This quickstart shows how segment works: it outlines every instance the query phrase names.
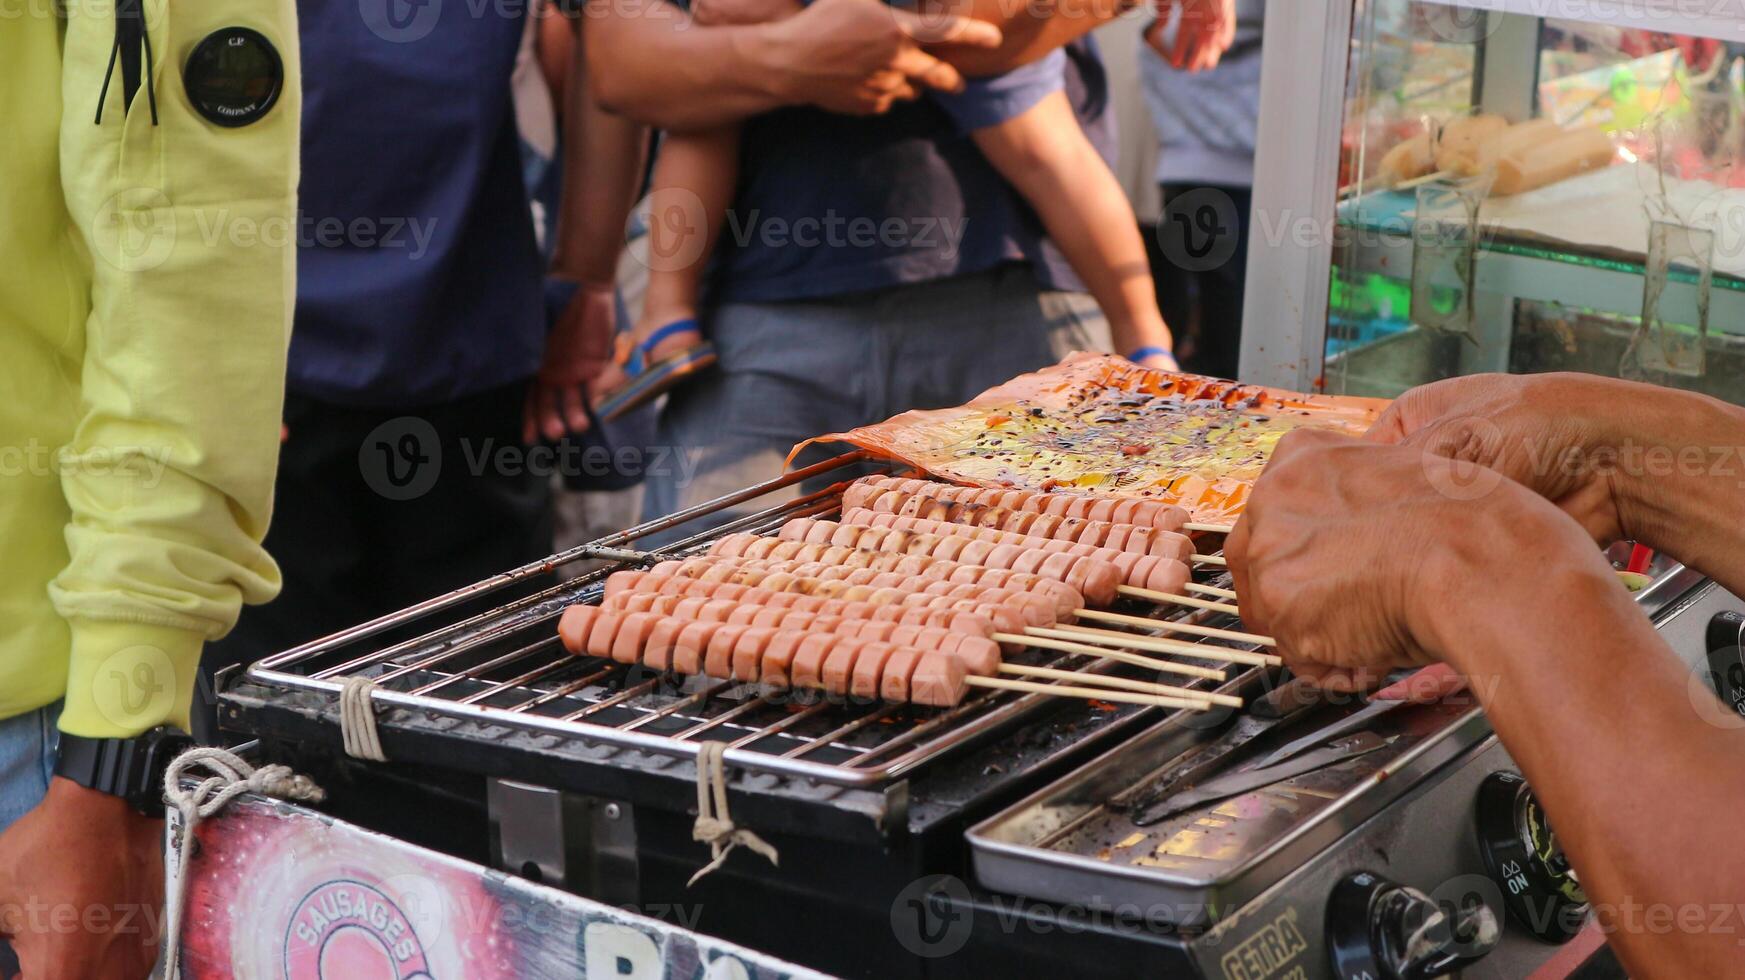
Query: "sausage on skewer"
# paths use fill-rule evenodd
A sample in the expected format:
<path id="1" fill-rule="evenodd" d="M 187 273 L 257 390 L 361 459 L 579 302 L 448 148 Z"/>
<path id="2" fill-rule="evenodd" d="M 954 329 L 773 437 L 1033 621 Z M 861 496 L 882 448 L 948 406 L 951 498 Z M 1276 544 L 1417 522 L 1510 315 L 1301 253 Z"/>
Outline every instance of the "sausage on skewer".
<path id="1" fill-rule="evenodd" d="M 710 558 L 664 561 L 651 570 L 658 575 L 673 575 L 761 586 L 777 591 L 795 591 L 818 596 L 877 602 L 906 602 L 929 597 L 973 600 L 980 604 L 1007 611 L 1008 626 L 1001 623 L 1001 616 L 993 616 L 1001 629 L 1022 628 L 1019 622 L 1043 627 L 1057 620 L 1055 600 L 1046 596 L 974 584 L 932 580 L 915 580 L 892 573 L 877 573 L 855 584 L 841 579 L 821 579 L 797 572 L 805 563 L 765 562 L 761 566 Z"/>
<path id="2" fill-rule="evenodd" d="M 882 697 L 941 707 L 959 704 L 968 690 L 968 672 L 962 660 L 942 653 L 833 633 L 806 633 L 801 631 L 740 629 L 726 623 L 691 621 L 678 630 L 673 663 L 695 663 L 692 657 L 679 657 L 679 651 L 704 649 L 726 630 L 734 634 L 734 660 L 757 658 L 753 679 L 779 689 L 793 686 L 824 687 L 827 675 L 838 686 L 865 688 L 874 683 Z M 614 650 L 627 641 L 621 637 L 645 638 L 657 628 L 669 634 L 672 630 L 660 617 L 644 613 L 617 614 L 584 604 L 567 608 L 560 624 L 560 633 L 567 645 L 582 637 L 606 636 Z"/>
<path id="3" fill-rule="evenodd" d="M 794 572 L 818 578 L 842 578 L 856 583 L 867 579 L 854 577 L 857 572 L 891 572 L 914 577 L 974 583 L 1022 591 L 1044 593 L 1053 597 L 1062 613 L 1084 606 L 1085 596 L 1059 579 L 1017 570 L 957 562 L 929 556 L 855 549 L 826 544 L 742 534 L 727 535 L 713 544 L 708 555 L 725 558 L 805 562 L 829 567 L 831 571 Z M 1113 581 L 1117 572 L 1104 577 Z"/>
<path id="4" fill-rule="evenodd" d="M 917 495 L 907 498 L 895 512 L 870 508 L 846 508 L 960 524 L 999 529 L 1030 536 L 1070 541 L 1140 554 L 1150 554 L 1184 560 L 1195 553 L 1193 542 L 1185 535 L 1148 526 L 1024 511 Z"/>
<path id="5" fill-rule="evenodd" d="M 778 610 L 767 628 L 836 633 L 871 640 L 937 650 L 961 658 L 972 673 L 990 674 L 996 671 L 1001 661 L 998 645 L 987 635 L 978 636 L 932 627 L 830 615 L 788 609 Z M 619 613 L 643 612 L 669 618 L 650 635 L 650 650 L 643 662 L 656 669 L 673 668 L 685 673 L 700 672 L 661 656 L 656 650 L 664 640 L 676 639 L 661 631 L 668 621 L 675 623 L 698 620 L 719 622 L 734 628 L 733 636 L 754 626 L 742 613 L 759 608 L 748 603 L 651 593 L 621 593 L 609 604 L 602 604 L 603 611 Z M 713 676 L 730 676 L 725 672 L 702 669 Z"/>
<path id="6" fill-rule="evenodd" d="M 928 554 L 968 563 L 1017 568 L 1052 576 L 1062 567 L 1072 577 L 1080 563 L 1086 560 L 1112 564 L 1127 584 L 1175 594 L 1191 576 L 1185 563 L 1153 555 L 1138 555 L 1064 541 L 1029 537 L 994 529 L 957 525 L 855 510 L 879 524 L 855 524 L 804 518 L 792 520 L 782 526 L 779 536 L 793 540 L 822 541 L 864 549 Z M 1069 577 L 1067 581 L 1095 604 L 1099 595 L 1113 595 L 1115 588 L 1080 587 Z"/>
<path id="7" fill-rule="evenodd" d="M 868 620 L 888 620 L 897 623 L 936 627 L 978 636 L 991 636 L 998 626 L 985 615 L 949 607 L 896 603 L 877 604 L 806 596 L 796 593 L 780 593 L 759 587 L 678 577 L 656 576 L 644 571 L 621 571 L 608 576 L 602 605 L 610 609 L 620 597 L 646 591 L 669 595 L 731 600 L 746 605 L 746 622 L 765 608 L 777 614 L 789 609 Z"/>
<path id="8" fill-rule="evenodd" d="M 917 496 L 990 506 L 1004 509 L 1153 527 L 1165 531 L 1179 531 L 1190 518 L 1187 510 L 1175 505 L 1148 499 L 1084 495 L 1060 491 L 1048 493 L 957 486 L 928 480 L 887 477 L 868 477 L 854 482 L 845 490 L 843 506 L 897 513 L 908 498 Z"/>

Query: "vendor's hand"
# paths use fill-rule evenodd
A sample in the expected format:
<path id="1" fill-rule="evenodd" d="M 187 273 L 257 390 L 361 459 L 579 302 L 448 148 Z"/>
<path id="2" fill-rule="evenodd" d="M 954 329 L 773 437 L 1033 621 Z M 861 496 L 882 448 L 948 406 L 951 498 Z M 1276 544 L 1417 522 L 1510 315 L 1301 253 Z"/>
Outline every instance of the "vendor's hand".
<path id="1" fill-rule="evenodd" d="M 1371 700 L 1399 700 L 1422 704 L 1439 702 L 1450 696 L 1466 690 L 1469 686 L 1467 678 L 1445 663 L 1438 663 L 1423 668 L 1396 682 L 1379 689 L 1371 696 Z"/>
<path id="2" fill-rule="evenodd" d="M 1491 470 L 1542 495 L 1576 519 L 1602 545 L 1617 540 L 1626 533 L 1616 483 L 1618 437 L 1613 430 L 1616 420 L 1627 413 L 1631 393 L 1629 384 L 1575 373 L 1517 376 L 1493 374 L 1450 379 L 1411 390 L 1393 402 L 1365 437 L 1376 442 L 1399 443 Z M 1457 477 L 1475 493 L 1482 491 L 1487 474 L 1467 471 Z"/>
<path id="3" fill-rule="evenodd" d="M 530 444 L 542 437 L 553 442 L 560 439 L 568 432 L 580 434 L 590 426 L 587 413 L 588 387 L 611 361 L 616 320 L 615 293 L 611 285 L 582 284 L 548 335 L 539 373 L 530 386 L 524 406 L 523 441 Z"/>
<path id="4" fill-rule="evenodd" d="M 698 0 L 691 5 L 691 15 L 693 22 L 701 26 L 726 26 L 765 23 L 779 20 L 798 14 L 805 7 L 797 0 Z"/>
<path id="5" fill-rule="evenodd" d="M 1144 35 L 1144 41 L 1174 68 L 1192 72 L 1208 70 L 1217 66 L 1234 41 L 1236 26 L 1235 0 L 1155 0 L 1156 19 Z M 1171 11 L 1178 8 L 1180 13 L 1173 46 L 1166 46 L 1164 35 Z"/>
<path id="6" fill-rule="evenodd" d="M 774 83 L 786 101 L 815 105 L 834 112 L 863 115 L 885 113 L 895 101 L 916 99 L 922 87 L 951 92 L 960 91 L 965 81 L 956 68 L 923 50 L 923 45 L 944 44 L 993 49 L 1001 43 L 1001 32 L 991 24 L 953 15 L 916 13 L 891 8 L 879 0 L 818 0 L 801 13 L 768 26 L 765 36 L 774 49 L 767 61 L 777 73 Z"/>
<path id="7" fill-rule="evenodd" d="M 1457 463 L 1410 447 L 1380 446 L 1321 430 L 1299 429 L 1280 440 L 1225 548 L 1247 627 L 1277 638 L 1279 652 L 1295 672 L 1333 690 L 1374 688 L 1394 668 L 1428 665 L 1451 652 L 1450 631 L 1459 629 L 1460 615 L 1509 607 L 1532 589 L 1509 578 L 1531 554 L 1534 566 L 1561 561 L 1604 563 L 1579 527 L 1529 490 L 1501 478 L 1479 496 L 1448 492 Z"/>
<path id="8" fill-rule="evenodd" d="M 141 980 L 148 975 L 158 955 L 158 927 L 163 896 L 163 821 L 144 817 L 120 799 L 56 777 L 42 802 L 0 835 L 0 928 L 17 953 L 24 980 L 59 980 L 66 977 Z"/>

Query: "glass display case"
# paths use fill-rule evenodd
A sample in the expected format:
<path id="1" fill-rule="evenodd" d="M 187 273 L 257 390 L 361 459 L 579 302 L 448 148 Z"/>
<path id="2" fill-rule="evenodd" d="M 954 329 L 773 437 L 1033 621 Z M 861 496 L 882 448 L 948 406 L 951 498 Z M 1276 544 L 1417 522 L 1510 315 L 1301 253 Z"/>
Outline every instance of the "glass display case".
<path id="1" fill-rule="evenodd" d="M 1344 394 L 1392 396 L 1416 384 L 1476 372 L 1577 370 L 1686 387 L 1745 403 L 1745 6 L 1684 0 L 1272 0 L 1269 6 L 1241 379 Z"/>

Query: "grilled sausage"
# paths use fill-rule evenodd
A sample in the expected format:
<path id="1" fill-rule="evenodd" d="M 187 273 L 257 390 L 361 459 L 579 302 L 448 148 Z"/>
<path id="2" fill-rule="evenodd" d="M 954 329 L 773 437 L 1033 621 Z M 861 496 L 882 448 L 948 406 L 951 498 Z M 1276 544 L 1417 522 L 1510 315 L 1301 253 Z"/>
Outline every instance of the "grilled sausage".
<path id="1" fill-rule="evenodd" d="M 844 647 L 845 653 L 850 654 L 865 645 L 841 634 L 809 632 L 805 633 L 790 667 L 790 683 L 794 688 L 823 689 L 824 660 L 839 646 Z"/>
<path id="2" fill-rule="evenodd" d="M 927 652 L 911 647 L 897 647 L 883 665 L 880 681 L 880 694 L 885 700 L 905 701 L 932 706 L 951 706 L 961 702 L 968 689 L 967 674 L 961 662 L 949 657 L 930 656 Z"/>
<path id="3" fill-rule="evenodd" d="M 842 579 L 818 579 L 787 570 L 803 568 L 806 563 L 735 563 L 724 559 L 697 558 L 659 563 L 649 574 L 695 578 L 707 581 L 760 586 L 774 591 L 802 592 L 815 597 L 855 601 L 925 603 L 933 597 L 945 596 L 975 603 L 977 612 L 987 612 L 1001 631 L 1021 630 L 1026 625 L 1047 626 L 1057 621 L 1055 601 L 1045 596 L 967 583 L 930 580 L 911 580 L 892 573 L 877 573 L 864 584 L 852 584 Z M 807 608 L 796 601 L 796 607 Z"/>
<path id="4" fill-rule="evenodd" d="M 770 610 L 773 617 L 796 607 L 793 600 L 815 598 L 795 593 L 779 593 L 755 587 L 705 582 L 696 579 L 656 577 L 646 572 L 627 571 L 613 574 L 607 581 L 606 596 L 599 608 L 622 611 L 629 608 L 630 597 L 642 595 L 641 589 L 660 596 L 706 596 Z M 992 636 L 997 628 L 985 615 L 948 608 L 939 609 L 917 604 L 889 603 L 845 603 L 835 600 L 815 600 L 806 611 L 858 619 L 885 620 L 939 628 L 984 637 Z M 765 625 L 762 612 L 753 612 L 757 625 Z M 572 649 L 585 653 L 585 643 Z"/>
<path id="5" fill-rule="evenodd" d="M 745 564 L 760 561 L 792 561 L 801 563 L 806 569 L 782 565 L 795 574 L 820 578 L 838 578 L 852 582 L 869 582 L 877 571 L 915 577 L 977 583 L 995 587 L 1048 594 L 1055 599 L 1059 615 L 1083 607 L 1085 598 L 1059 578 L 984 565 L 957 562 L 929 556 L 821 545 L 803 541 L 734 533 L 716 541 L 709 556 L 743 559 Z"/>
<path id="6" fill-rule="evenodd" d="M 752 607 L 724 600 L 710 600 L 691 617 L 676 610 L 690 599 L 641 593 L 630 593 L 615 597 L 613 612 L 626 607 L 664 617 L 650 635 L 650 648 L 642 661 L 652 668 L 725 677 L 731 676 L 731 647 L 742 630 L 752 626 L 739 612 Z M 968 673 L 989 677 L 997 671 L 1000 660 L 999 646 L 990 638 L 991 632 L 973 635 L 930 626 L 826 615 L 795 610 L 769 610 L 774 614 L 761 628 L 835 633 L 867 641 L 886 642 L 937 651 L 962 660 Z M 674 653 L 669 659 L 667 649 L 688 650 L 677 633 L 684 621 L 695 617 L 734 626 L 728 640 L 717 633 L 705 650 L 705 665 L 700 668 L 686 666 L 688 662 Z M 726 662 L 726 667 L 708 667 L 709 662 Z"/>
<path id="7" fill-rule="evenodd" d="M 638 663 L 658 617 L 647 613 L 632 613 L 625 616 L 622 624 L 617 631 L 612 642 L 610 653 L 612 659 L 621 663 Z"/>
<path id="8" fill-rule="evenodd" d="M 873 639 L 858 634 L 870 622 L 857 623 L 852 630 L 840 623 L 838 633 L 778 630 L 713 620 L 686 621 L 645 612 L 619 613 L 587 605 L 567 609 L 558 627 L 566 645 L 585 644 L 598 634 L 609 639 L 616 660 L 634 642 L 667 644 L 672 668 L 683 673 L 700 673 L 761 682 L 776 688 L 803 686 L 868 697 L 879 695 L 894 699 L 915 699 L 923 705 L 944 706 L 958 703 L 967 691 L 969 671 L 964 657 L 938 650 Z M 959 644 L 988 643 L 987 639 L 960 635 Z M 920 629 L 899 624 L 877 624 L 895 631 Z M 997 669 L 997 657 L 987 669 Z"/>
<path id="9" fill-rule="evenodd" d="M 731 648 L 719 650 L 719 644 L 712 641 L 710 649 L 706 654 L 705 670 L 710 676 L 726 678 L 738 678 L 734 665 L 742 659 L 754 666 L 761 661 L 761 651 L 766 648 L 776 631 L 765 627 L 751 626 L 733 640 Z"/>
<path id="10" fill-rule="evenodd" d="M 662 595 L 705 595 L 780 609 L 796 609 L 861 619 L 881 619 L 932 626 L 977 636 L 992 636 L 997 626 L 985 616 L 953 609 L 933 609 L 924 603 L 898 602 L 906 593 L 897 593 L 889 603 L 847 603 L 794 593 L 776 593 L 767 589 L 673 577 L 657 577 L 646 572 L 619 572 L 607 580 L 607 595 L 601 609 L 614 609 L 614 603 L 623 601 L 617 596 L 634 594 L 629 589 L 646 589 Z"/>
<path id="11" fill-rule="evenodd" d="M 955 535 L 997 545 L 1007 545 L 1032 551 L 1065 553 L 1072 556 L 1107 561 L 1119 570 L 1126 584 L 1159 590 L 1179 577 L 1171 567 L 1187 568 L 1182 562 L 1156 555 L 1141 555 L 1054 539 L 1036 538 L 996 529 L 944 523 L 916 518 L 858 510 L 848 516 L 862 516 L 871 523 L 864 525 L 840 525 L 880 528 L 892 531 L 936 535 Z M 1089 595 L 1091 590 L 1080 590 Z"/>
<path id="12" fill-rule="evenodd" d="M 652 669 L 664 671 L 672 667 L 673 653 L 678 641 L 678 635 L 688 619 L 672 616 L 661 610 L 649 609 L 643 611 L 661 617 L 649 635 L 647 643 L 642 652 L 642 662 Z"/>
<path id="13" fill-rule="evenodd" d="M 672 669 L 681 673 L 707 673 L 708 677 L 729 677 L 733 671 L 733 647 L 750 627 L 742 623 L 722 623 L 720 628 L 712 633 L 703 647 L 677 650 L 672 658 Z M 709 668 L 716 663 L 727 664 L 718 672 Z"/>
<path id="14" fill-rule="evenodd" d="M 578 604 L 566 608 L 560 619 L 558 629 L 562 643 L 572 654 L 585 654 L 587 650 L 587 635 L 595 624 L 601 611 L 597 606 Z"/>
<path id="15" fill-rule="evenodd" d="M 1190 519 L 1187 511 L 1179 506 L 1149 499 L 1084 495 L 1061 491 L 1046 493 L 965 487 L 925 480 L 884 477 L 868 477 L 855 482 L 844 492 L 843 508 L 860 507 L 897 514 L 909 497 L 920 496 L 1058 516 L 1142 525 L 1173 533 Z"/>
<path id="16" fill-rule="evenodd" d="M 1146 526 L 1008 509 L 981 504 L 945 500 L 923 496 L 914 496 L 905 501 L 896 514 L 945 522 L 1000 529 L 1030 536 L 1064 540 L 1144 554 L 1153 554 L 1184 560 L 1195 552 L 1193 542 L 1183 535 Z M 843 518 L 845 522 L 869 523 L 847 517 L 848 511 L 862 508 L 847 508 Z"/>
<path id="17" fill-rule="evenodd" d="M 939 707 L 953 706 L 961 703 L 968 690 L 966 671 L 960 662 L 948 657 L 929 656 L 921 659 L 916 665 L 909 679 L 909 699 L 915 703 Z"/>
<path id="18" fill-rule="evenodd" d="M 880 685 L 886 664 L 897 651 L 905 648 L 891 643 L 875 642 L 863 648 L 847 667 L 848 675 L 845 682 L 840 675 L 846 665 L 838 657 L 826 663 L 826 680 L 827 690 L 831 689 L 830 685 L 846 683 L 848 694 L 853 697 L 866 700 L 878 698 L 880 694 Z"/>
<path id="19" fill-rule="evenodd" d="M 885 700 L 894 701 L 907 701 L 909 694 L 909 679 L 923 653 L 916 648 L 910 647 L 899 647 L 894 650 L 883 666 L 879 680 L 878 696 Z"/>
<path id="20" fill-rule="evenodd" d="M 1117 596 L 1117 588 L 1124 580 L 1131 581 L 1137 568 L 1149 570 L 1165 559 L 1158 556 L 1136 555 L 1067 542 L 1041 539 L 963 525 L 940 524 L 938 533 L 810 519 L 790 520 L 778 533 L 790 539 L 826 538 L 840 545 L 875 550 L 924 554 L 957 562 L 1022 572 L 1060 580 L 1092 605 L 1110 605 Z M 916 521 L 888 514 L 871 514 L 871 519 L 893 521 Z M 1056 552 L 1066 557 L 1050 564 L 1049 557 Z M 855 514 L 870 514 L 860 509 Z"/>

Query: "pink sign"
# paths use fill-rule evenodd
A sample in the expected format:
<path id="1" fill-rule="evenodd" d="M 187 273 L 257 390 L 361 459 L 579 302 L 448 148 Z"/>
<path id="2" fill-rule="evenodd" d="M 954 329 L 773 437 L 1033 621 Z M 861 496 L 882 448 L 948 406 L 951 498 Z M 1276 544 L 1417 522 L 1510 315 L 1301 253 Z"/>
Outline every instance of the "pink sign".
<path id="1" fill-rule="evenodd" d="M 181 976 L 183 980 L 276 979 L 286 980 L 508 980 L 533 977 L 608 977 L 635 980 L 782 980 L 823 975 L 674 925 L 524 881 L 277 801 L 245 797 L 197 827 L 184 919 Z M 173 888 L 178 869 L 173 848 L 165 860 Z"/>

